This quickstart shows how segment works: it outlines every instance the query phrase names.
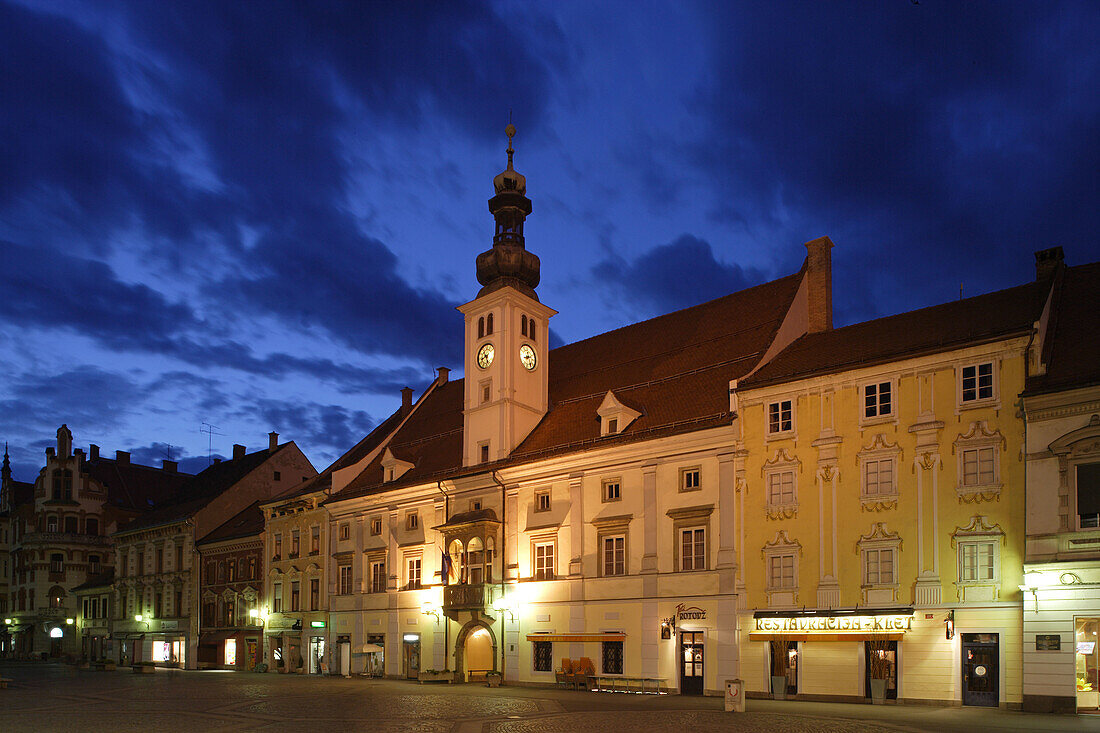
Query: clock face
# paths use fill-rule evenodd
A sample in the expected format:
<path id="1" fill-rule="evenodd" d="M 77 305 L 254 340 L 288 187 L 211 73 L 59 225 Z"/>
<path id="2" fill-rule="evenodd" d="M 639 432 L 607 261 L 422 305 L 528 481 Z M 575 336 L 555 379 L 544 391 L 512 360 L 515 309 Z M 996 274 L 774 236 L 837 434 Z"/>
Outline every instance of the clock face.
<path id="1" fill-rule="evenodd" d="M 494 358 L 495 352 L 493 345 L 487 343 L 482 346 L 478 352 L 477 357 L 477 363 L 480 368 L 487 369 L 492 363 Z"/>
<path id="2" fill-rule="evenodd" d="M 537 364 L 537 358 L 535 350 L 529 344 L 525 344 L 520 347 L 519 354 L 521 363 L 526 369 L 530 371 L 534 370 Z"/>

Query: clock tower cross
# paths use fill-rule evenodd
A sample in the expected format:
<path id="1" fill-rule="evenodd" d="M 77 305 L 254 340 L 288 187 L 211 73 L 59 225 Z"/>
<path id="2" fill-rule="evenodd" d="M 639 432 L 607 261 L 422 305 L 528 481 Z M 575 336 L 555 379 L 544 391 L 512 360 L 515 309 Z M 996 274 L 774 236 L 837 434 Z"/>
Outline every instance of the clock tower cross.
<path id="1" fill-rule="evenodd" d="M 510 123 L 505 130 L 509 140 L 507 168 L 494 178 L 495 195 L 487 203 L 496 223 L 492 248 L 476 257 L 477 278 L 482 287 L 475 299 L 458 308 L 465 318 L 465 371 L 463 465 L 468 466 L 506 459 L 542 418 L 548 407 L 548 347 L 549 319 L 557 312 L 540 303 L 535 290 L 540 280 L 540 259 L 525 248 L 523 229 L 526 216 L 532 212 L 531 202 L 526 196 L 526 177 L 514 170 L 512 140 L 517 130 Z"/>

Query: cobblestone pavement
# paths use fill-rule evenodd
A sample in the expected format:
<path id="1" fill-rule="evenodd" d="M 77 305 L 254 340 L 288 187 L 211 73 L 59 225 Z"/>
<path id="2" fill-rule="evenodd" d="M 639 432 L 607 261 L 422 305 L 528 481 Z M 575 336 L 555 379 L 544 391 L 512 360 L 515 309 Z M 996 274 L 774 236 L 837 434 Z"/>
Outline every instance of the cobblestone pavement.
<path id="1" fill-rule="evenodd" d="M 9 689 L 0 690 L 0 732 L 72 731 L 121 733 L 159 731 L 216 733 L 222 731 L 378 731 L 438 733 L 571 733 L 678 730 L 686 733 L 784 731 L 795 733 L 896 733 L 903 731 L 978 733 L 982 731 L 1100 731 L 1100 718 L 1032 715 L 993 710 L 826 704 L 750 700 L 747 714 L 725 714 L 720 699 L 612 694 L 527 688 L 488 689 L 482 686 L 418 685 L 410 682 L 217 672 L 158 671 L 151 675 L 136 675 L 126 669 L 114 672 L 80 671 L 62 664 L 0 663 L 0 675 L 15 680 Z"/>

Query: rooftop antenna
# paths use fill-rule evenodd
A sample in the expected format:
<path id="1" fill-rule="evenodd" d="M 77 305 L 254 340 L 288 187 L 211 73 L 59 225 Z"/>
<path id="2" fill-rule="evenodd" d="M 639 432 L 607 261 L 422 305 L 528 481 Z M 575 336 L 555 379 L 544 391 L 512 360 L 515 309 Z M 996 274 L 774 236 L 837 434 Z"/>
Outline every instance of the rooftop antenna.
<path id="1" fill-rule="evenodd" d="M 172 461 L 172 450 L 173 446 L 171 444 L 167 444 L 164 452 L 166 460 Z"/>
<path id="2" fill-rule="evenodd" d="M 212 464 L 212 435 L 224 435 L 217 426 L 214 426 L 204 421 L 203 421 L 200 428 L 200 432 L 208 434 L 208 465 Z"/>

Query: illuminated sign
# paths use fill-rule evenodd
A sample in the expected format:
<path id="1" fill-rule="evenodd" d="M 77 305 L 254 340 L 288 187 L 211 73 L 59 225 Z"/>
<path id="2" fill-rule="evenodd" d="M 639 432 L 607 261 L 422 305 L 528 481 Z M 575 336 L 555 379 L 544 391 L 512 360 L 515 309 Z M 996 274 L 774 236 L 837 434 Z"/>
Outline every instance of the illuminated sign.
<path id="1" fill-rule="evenodd" d="M 224 652 L 225 656 L 225 665 L 236 665 L 236 656 L 237 652 L 236 645 L 236 640 L 232 638 L 225 640 L 225 648 Z"/>
<path id="2" fill-rule="evenodd" d="M 50 638 L 62 638 L 63 634 L 63 630 L 59 627 L 53 627 L 49 632 Z"/>
<path id="3" fill-rule="evenodd" d="M 912 629 L 912 616 L 900 615 L 847 615 L 843 616 L 816 616 L 755 618 L 755 631 L 789 633 L 835 633 L 904 632 Z"/>
<path id="4" fill-rule="evenodd" d="M 311 628 L 324 628 L 326 625 L 324 621 L 311 621 L 310 624 Z"/>
<path id="5" fill-rule="evenodd" d="M 676 610 L 678 620 L 702 620 L 706 618 L 706 611 L 699 607 L 687 607 L 682 603 L 677 605 Z"/>

